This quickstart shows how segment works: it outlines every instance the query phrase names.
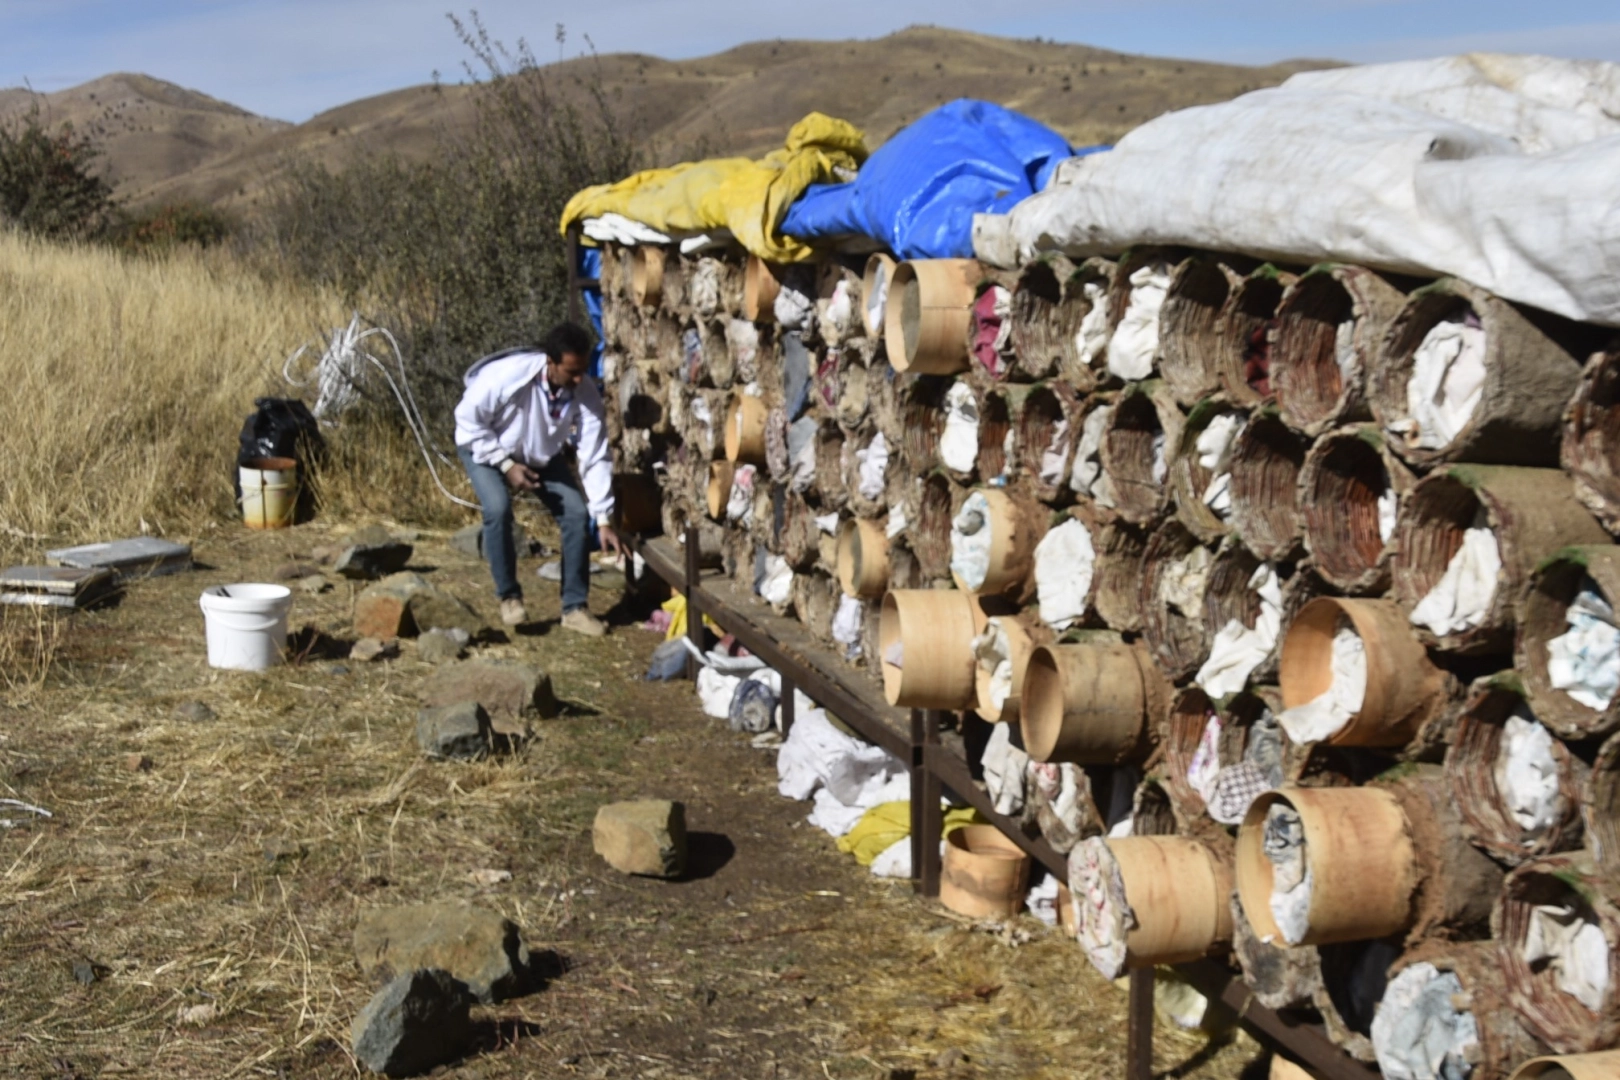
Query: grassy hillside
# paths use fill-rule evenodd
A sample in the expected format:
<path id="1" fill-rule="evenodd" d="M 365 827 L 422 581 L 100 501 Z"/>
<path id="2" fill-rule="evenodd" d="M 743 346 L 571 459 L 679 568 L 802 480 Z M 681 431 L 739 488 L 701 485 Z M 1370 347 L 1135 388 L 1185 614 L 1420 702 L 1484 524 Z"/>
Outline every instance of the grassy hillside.
<path id="1" fill-rule="evenodd" d="M 615 54 L 548 65 L 544 73 L 559 94 L 581 94 L 598 77 L 613 103 L 661 162 L 714 153 L 754 154 L 775 148 L 790 124 L 813 109 L 845 118 L 865 127 L 873 147 L 928 110 L 955 97 L 972 96 L 1003 103 L 1057 128 L 1078 145 L 1111 141 L 1164 111 L 1223 100 L 1327 62 L 1299 61 L 1259 68 L 1127 55 L 1080 45 L 1015 40 L 929 27 L 914 27 L 877 40 L 755 42 L 695 60 L 669 61 L 646 55 Z M 72 120 L 106 140 L 109 170 L 134 203 L 188 199 L 250 207 L 280 164 L 292 155 L 311 155 L 336 167 L 367 150 L 387 149 L 413 160 L 429 155 L 441 133 L 466 126 L 471 116 L 470 94 L 465 86 L 418 86 L 342 105 L 297 126 L 264 120 L 192 92 L 138 76 L 114 76 L 45 98 L 53 116 Z M 0 115 L 24 104 L 20 91 L 0 91 Z"/>

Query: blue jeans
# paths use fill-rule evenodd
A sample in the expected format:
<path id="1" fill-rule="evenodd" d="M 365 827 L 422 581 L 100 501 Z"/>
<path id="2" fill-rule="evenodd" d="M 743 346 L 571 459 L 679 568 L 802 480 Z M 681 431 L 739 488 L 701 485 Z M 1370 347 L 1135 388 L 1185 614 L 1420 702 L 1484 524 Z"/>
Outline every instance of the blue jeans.
<path id="1" fill-rule="evenodd" d="M 562 542 L 561 565 L 561 605 L 564 613 L 587 606 L 589 587 L 589 559 L 591 524 L 587 503 L 572 471 L 560 454 L 538 470 L 542 484 L 535 494 L 560 527 Z M 490 567 L 499 599 L 522 598 L 523 593 L 517 578 L 517 553 L 513 545 L 513 494 L 501 472 L 492 466 L 475 463 L 468 448 L 460 446 L 456 448 L 475 490 L 482 509 L 484 555 Z"/>

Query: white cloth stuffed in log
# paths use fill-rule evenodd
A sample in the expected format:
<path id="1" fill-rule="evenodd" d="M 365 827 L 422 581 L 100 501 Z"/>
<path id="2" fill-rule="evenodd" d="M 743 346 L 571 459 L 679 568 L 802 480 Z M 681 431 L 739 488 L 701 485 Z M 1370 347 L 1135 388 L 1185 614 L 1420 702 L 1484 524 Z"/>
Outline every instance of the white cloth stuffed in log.
<path id="1" fill-rule="evenodd" d="M 701 436 L 700 440 L 705 447 L 712 448 L 715 444 L 714 421 L 712 413 L 707 400 L 700 394 L 693 394 L 690 400 L 689 408 L 693 421 L 701 427 Z"/>
<path id="2" fill-rule="evenodd" d="M 975 491 L 966 498 L 952 523 L 950 569 L 967 591 L 976 592 L 982 587 L 988 573 L 993 534 L 988 501 L 982 492 Z"/>
<path id="3" fill-rule="evenodd" d="M 945 419 L 938 446 L 939 457 L 946 467 L 960 473 L 969 473 L 974 470 L 979 449 L 979 409 L 972 392 L 966 383 L 956 381 L 947 392 L 944 404 Z"/>
<path id="4" fill-rule="evenodd" d="M 1243 414 L 1233 412 L 1217 414 L 1196 437 L 1197 464 L 1211 475 L 1201 496 L 1202 502 L 1223 521 L 1229 516 L 1231 509 L 1230 486 L 1230 459 L 1232 447 L 1247 424 Z"/>
<path id="5" fill-rule="evenodd" d="M 1493 532 L 1482 520 L 1465 531 L 1463 542 L 1451 559 L 1444 573 L 1433 589 L 1414 606 L 1410 618 L 1412 623 L 1426 627 L 1438 637 L 1473 629 L 1483 623 L 1493 603 L 1502 566 L 1500 550 Z"/>
<path id="6" fill-rule="evenodd" d="M 759 344 L 759 331 L 755 324 L 746 320 L 734 318 L 727 323 L 725 335 L 727 346 L 732 359 L 737 377 L 749 380 L 757 377 L 757 360 Z"/>
<path id="7" fill-rule="evenodd" d="M 813 298 L 795 288 L 787 282 L 783 282 L 773 305 L 773 313 L 778 324 L 785 330 L 798 330 L 805 327 L 815 310 L 815 303 Z"/>
<path id="8" fill-rule="evenodd" d="M 1586 575 L 1575 599 L 1566 610 L 1567 633 L 1549 640 L 1547 667 L 1550 684 L 1589 709 L 1606 710 L 1620 686 L 1620 628 L 1616 628 L 1614 611 L 1595 580 Z"/>
<path id="9" fill-rule="evenodd" d="M 1298 745 L 1326 740 L 1340 731 L 1364 704 L 1367 678 L 1367 661 L 1364 643 L 1346 619 L 1336 630 L 1331 649 L 1329 688 L 1316 698 L 1283 711 L 1277 719 L 1291 741 Z"/>
<path id="10" fill-rule="evenodd" d="M 1026 752 L 1011 744 L 1011 724 L 995 724 L 981 757 L 981 762 L 986 790 L 992 799 L 995 810 L 1002 815 L 1015 816 L 1022 812 L 1026 801 L 1026 775 L 1029 759 Z"/>
<path id="11" fill-rule="evenodd" d="M 1167 477 L 1169 465 L 1167 439 L 1166 435 L 1162 430 L 1154 434 L 1152 438 L 1152 457 L 1151 476 L 1152 482 L 1156 485 L 1162 484 Z"/>
<path id="12" fill-rule="evenodd" d="M 787 604 L 791 596 L 793 577 L 792 569 L 785 559 L 777 555 L 768 555 L 765 561 L 765 572 L 758 588 L 759 595 L 768 603 L 779 608 Z"/>
<path id="13" fill-rule="evenodd" d="M 1039 828 L 1050 844 L 1061 854 L 1069 851 L 1080 841 L 1087 822 L 1084 801 L 1090 798 L 1090 780 L 1078 765 L 1071 763 L 1044 763 L 1031 760 L 1027 768 L 1026 798 L 1034 807 Z"/>
<path id="14" fill-rule="evenodd" d="M 865 606 L 859 599 L 846 595 L 841 596 L 831 624 L 831 635 L 834 641 L 844 646 L 846 659 L 853 660 L 861 656 L 861 640 L 864 623 Z"/>
<path id="15" fill-rule="evenodd" d="M 1378 530 L 1382 542 L 1388 544 L 1394 534 L 1398 518 L 1398 496 L 1393 488 L 1386 488 L 1377 501 Z"/>
<path id="16" fill-rule="evenodd" d="M 789 460 L 789 474 L 787 484 L 790 491 L 803 494 L 814 481 L 816 470 L 815 439 L 818 425 L 814 417 L 804 416 L 789 426 L 787 439 Z"/>
<path id="17" fill-rule="evenodd" d="M 1461 981 L 1454 972 L 1440 972 L 1432 963 L 1420 962 L 1407 966 L 1388 983 L 1371 1025 L 1370 1034 L 1378 1064 L 1386 1080 L 1469 1080 L 1479 1053 L 1479 1030 L 1473 1013 L 1456 1003 L 1465 999 Z"/>
<path id="18" fill-rule="evenodd" d="M 1076 346 L 1083 364 L 1089 367 L 1094 366 L 1099 357 L 1103 356 L 1109 342 L 1107 300 L 1106 290 L 1100 282 L 1088 281 L 1082 285 L 1082 294 L 1087 303 L 1087 309 L 1076 334 Z"/>
<path id="19" fill-rule="evenodd" d="M 1253 627 L 1247 626 L 1239 619 L 1231 619 L 1218 631 L 1212 643 L 1209 655 L 1194 680 L 1211 698 L 1220 698 L 1242 690 L 1252 672 L 1272 654 L 1280 637 L 1283 605 L 1280 583 L 1275 567 L 1269 563 L 1263 563 L 1252 573 L 1247 587 L 1258 595 L 1260 602 Z"/>
<path id="20" fill-rule="evenodd" d="M 1207 548 L 1198 546 L 1180 558 L 1169 562 L 1158 584 L 1158 598 L 1164 605 L 1188 618 L 1201 618 L 1205 593 L 1213 562 L 1213 553 Z"/>
<path id="21" fill-rule="evenodd" d="M 1532 840 L 1546 833 L 1558 820 L 1563 810 L 1563 798 L 1560 792 L 1558 763 L 1553 753 L 1554 739 L 1546 728 L 1537 721 L 1524 704 L 1517 705 L 1503 725 L 1493 775 L 1498 796 L 1503 806 L 1522 830 L 1525 841 Z"/>
<path id="22" fill-rule="evenodd" d="M 1335 362 L 1340 372 L 1342 386 L 1347 387 L 1357 384 L 1358 365 L 1356 359 L 1354 344 L 1355 322 L 1353 318 L 1342 322 L 1337 326 L 1335 334 Z"/>
<path id="23" fill-rule="evenodd" d="M 720 308 L 720 263 L 711 256 L 699 259 L 687 286 L 689 300 L 696 314 L 705 318 L 714 316 Z M 757 343 L 757 331 L 755 337 Z"/>
<path id="24" fill-rule="evenodd" d="M 1107 347 L 1107 368 L 1110 373 L 1126 380 L 1140 380 L 1148 378 L 1152 373 L 1159 346 L 1159 317 L 1170 282 L 1170 267 L 1163 263 L 1150 263 L 1135 270 L 1130 276 L 1131 289 L 1124 314 L 1115 329 Z"/>
<path id="25" fill-rule="evenodd" d="M 889 275 L 880 265 L 875 272 L 874 288 L 864 297 L 864 317 L 867 328 L 878 336 L 882 335 L 885 326 L 886 314 L 886 304 L 889 286 Z"/>
<path id="26" fill-rule="evenodd" d="M 1525 962 L 1535 967 L 1545 962 L 1555 975 L 1555 983 L 1560 991 L 1573 997 L 1592 1012 L 1602 1012 L 1609 989 L 1611 956 L 1607 942 L 1600 926 L 1582 916 L 1575 907 L 1567 905 L 1537 905 L 1532 911 L 1522 951 Z"/>
<path id="27" fill-rule="evenodd" d="M 1309 933 L 1309 910 L 1314 878 L 1309 867 L 1303 823 L 1297 811 L 1281 802 L 1269 807 L 1263 828 L 1262 850 L 1273 867 L 1273 886 L 1269 901 L 1270 914 L 1288 945 L 1299 945 Z"/>
<path id="28" fill-rule="evenodd" d="M 856 450 L 857 468 L 857 490 L 862 498 L 875 501 L 883 497 L 886 484 L 886 472 L 889 455 L 886 439 L 882 432 L 877 432 L 866 447 Z"/>
<path id="29" fill-rule="evenodd" d="M 1193 756 L 1187 768 L 1186 779 L 1189 785 L 1207 805 L 1213 797 L 1215 783 L 1220 773 L 1219 744 L 1223 725 L 1220 716 L 1211 709 Z"/>
<path id="30" fill-rule="evenodd" d="M 1486 373 L 1484 332 L 1470 312 L 1467 320 L 1460 318 L 1444 320 L 1431 327 L 1415 352 L 1407 388 L 1407 416 L 1389 425 L 1391 433 L 1405 439 L 1409 445 L 1425 449 L 1439 449 L 1449 444 L 1465 428 L 1481 401 Z"/>
<path id="31" fill-rule="evenodd" d="M 874 876 L 886 878 L 903 879 L 912 879 L 911 838 L 908 836 L 897 841 L 878 855 L 873 861 L 869 869 Z"/>
<path id="32" fill-rule="evenodd" d="M 836 536 L 838 530 L 839 518 L 835 511 L 811 518 L 820 532 L 829 536 Z"/>
<path id="33" fill-rule="evenodd" d="M 1072 518 L 1047 532 L 1034 551 L 1034 570 L 1040 617 L 1049 626 L 1057 630 L 1067 629 L 1086 616 L 1096 561 L 1096 551 L 1091 535 L 1084 523 Z"/>
<path id="34" fill-rule="evenodd" d="M 998 710 L 1004 706 L 1012 688 L 1012 666 L 1008 637 L 1002 617 L 987 619 L 984 631 L 974 638 L 971 645 L 978 669 L 988 680 L 989 686 L 988 695 L 991 705 Z"/>
<path id="35" fill-rule="evenodd" d="M 907 527 L 907 523 L 903 507 L 897 505 L 890 506 L 885 529 L 886 538 L 893 539 L 903 533 Z"/>
<path id="36" fill-rule="evenodd" d="M 853 327 L 854 314 L 850 296 L 849 281 L 841 280 L 835 286 L 831 297 L 817 302 L 817 310 L 820 333 L 824 341 L 831 345 L 840 345 L 849 337 Z"/>
<path id="37" fill-rule="evenodd" d="M 1102 837 L 1094 837 L 1082 841 L 1071 851 L 1069 859 L 1069 886 L 1077 908 L 1077 938 L 1088 959 L 1105 978 L 1112 980 L 1120 977 L 1126 972 L 1128 932 L 1138 926 L 1136 915 L 1129 904 L 1118 862 Z"/>
<path id="38" fill-rule="evenodd" d="M 1102 467 L 1100 453 L 1103 433 L 1112 411 L 1112 405 L 1102 405 L 1090 410 L 1083 423 L 1080 441 L 1077 448 L 1070 481 L 1070 490 L 1095 500 L 1100 506 L 1112 508 L 1116 503 L 1112 482 Z"/>
<path id="39" fill-rule="evenodd" d="M 752 520 L 754 487 L 756 467 L 752 465 L 743 465 L 736 469 L 734 475 L 725 510 L 725 518 L 733 524 L 746 525 Z"/>
<path id="40" fill-rule="evenodd" d="M 1069 426 L 1067 418 L 1059 418 L 1053 426 L 1051 435 L 1046 446 L 1042 451 L 1038 466 L 1038 477 L 1043 484 L 1056 487 L 1062 484 L 1069 451 Z"/>

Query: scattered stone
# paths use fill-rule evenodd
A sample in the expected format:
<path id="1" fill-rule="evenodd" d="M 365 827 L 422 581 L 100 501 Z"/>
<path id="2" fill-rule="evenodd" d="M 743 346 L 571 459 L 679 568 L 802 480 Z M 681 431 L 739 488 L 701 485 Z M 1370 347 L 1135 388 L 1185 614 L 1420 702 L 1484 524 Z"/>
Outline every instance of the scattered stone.
<path id="1" fill-rule="evenodd" d="M 419 659 L 430 663 L 439 664 L 460 660 L 471 637 L 465 631 L 433 629 L 420 635 L 418 639 L 417 654 Z"/>
<path id="2" fill-rule="evenodd" d="M 413 635 L 417 628 L 411 609 L 412 600 L 420 594 L 432 591 L 432 586 L 419 574 L 405 572 L 392 575 L 365 588 L 356 599 L 353 627 L 358 636 L 386 639 Z"/>
<path id="3" fill-rule="evenodd" d="M 76 960 L 72 966 L 72 971 L 75 981 L 81 985 L 88 986 L 96 982 L 99 977 L 99 973 L 95 964 L 87 960 Z"/>
<path id="4" fill-rule="evenodd" d="M 476 869 L 467 874 L 467 880 L 472 884 L 483 887 L 489 887 L 511 881 L 513 876 L 510 871 L 502 869 Z"/>
<path id="5" fill-rule="evenodd" d="M 529 979 L 529 953 L 515 925 L 498 914 L 455 901 L 431 904 L 361 910 L 353 941 L 357 960 L 368 978 L 384 981 L 419 968 L 441 968 L 461 980 L 481 1003 L 498 1002 L 525 992 Z"/>
<path id="6" fill-rule="evenodd" d="M 123 765 L 126 771 L 134 773 L 143 772 L 149 772 L 153 767 L 153 760 L 138 751 L 124 754 Z"/>
<path id="7" fill-rule="evenodd" d="M 495 732 L 508 735 L 527 735 L 527 717 L 553 718 L 560 712 L 560 705 L 553 692 L 549 675 L 530 665 L 511 661 L 463 661 L 441 666 L 427 681 L 421 691 L 424 705 L 437 706 L 475 701 L 485 708 Z"/>
<path id="8" fill-rule="evenodd" d="M 380 546 L 395 542 L 401 539 L 385 526 L 378 524 L 371 524 L 351 533 L 347 539 L 347 545 Z"/>
<path id="9" fill-rule="evenodd" d="M 397 638 L 381 639 L 373 637 L 367 637 L 357 640 L 350 650 L 349 659 L 361 662 L 371 662 L 398 657 L 400 649 Z"/>
<path id="10" fill-rule="evenodd" d="M 604 805 L 598 810 L 593 827 L 594 850 L 616 869 L 629 874 L 665 878 L 676 878 L 684 871 L 687 849 L 683 804 L 666 800 L 638 800 Z"/>
<path id="11" fill-rule="evenodd" d="M 350 537 L 349 544 L 337 558 L 333 569 L 347 577 L 358 579 L 377 579 L 403 570 L 413 554 L 413 546 L 396 538 L 380 526 L 371 526 L 358 532 Z"/>
<path id="12" fill-rule="evenodd" d="M 430 587 L 413 595 L 408 604 L 412 621 L 419 630 L 460 630 L 470 636 L 480 633 L 485 627 L 484 619 L 468 603 L 453 595 Z"/>
<path id="13" fill-rule="evenodd" d="M 392 1077 L 418 1076 L 459 1057 L 473 1038 L 473 1028 L 469 1012 L 471 1000 L 466 987 L 445 970 L 413 970 L 394 979 L 377 992 L 356 1017 L 351 1028 L 354 1055 L 367 1069 Z"/>
<path id="14" fill-rule="evenodd" d="M 431 757 L 441 759 L 475 760 L 486 756 L 490 748 L 491 725 L 489 716 L 483 707 L 476 702 L 464 702 L 443 706 L 420 709 L 417 716 L 416 735 L 420 748 Z"/>
<path id="15" fill-rule="evenodd" d="M 188 701 L 182 703 L 175 708 L 174 715 L 177 719 L 198 723 L 210 722 L 216 719 L 216 714 L 208 705 L 199 701 Z"/>
<path id="16" fill-rule="evenodd" d="M 322 573 L 318 566 L 303 562 L 294 561 L 283 564 L 272 572 L 272 580 L 280 582 L 291 582 L 311 576 L 317 576 Z"/>
<path id="17" fill-rule="evenodd" d="M 562 575 L 561 564 L 560 560 L 551 560 L 541 564 L 537 570 L 537 575 L 544 580 L 560 582 Z M 589 574 L 593 577 L 604 574 L 604 567 L 592 561 L 589 565 Z"/>
<path id="18" fill-rule="evenodd" d="M 316 595 L 329 591 L 332 587 L 325 577 L 319 574 L 316 574 L 297 579 L 291 583 L 292 587 L 305 594 Z"/>
<path id="19" fill-rule="evenodd" d="M 176 1021 L 177 1025 L 202 1027 L 212 1022 L 219 1014 L 218 1007 L 211 1003 L 205 1003 L 193 1006 L 182 1006 L 177 1010 Z"/>
<path id="20" fill-rule="evenodd" d="M 342 546 L 326 545 L 313 548 L 309 560 L 320 566 L 329 566 L 337 560 L 344 550 Z"/>
<path id="21" fill-rule="evenodd" d="M 449 542 L 453 549 L 472 558 L 483 559 L 483 528 L 481 524 L 473 524 L 456 531 L 451 536 Z M 531 549 L 531 542 L 523 526 L 514 519 L 512 526 L 512 539 L 515 549 L 520 556 L 528 554 Z"/>

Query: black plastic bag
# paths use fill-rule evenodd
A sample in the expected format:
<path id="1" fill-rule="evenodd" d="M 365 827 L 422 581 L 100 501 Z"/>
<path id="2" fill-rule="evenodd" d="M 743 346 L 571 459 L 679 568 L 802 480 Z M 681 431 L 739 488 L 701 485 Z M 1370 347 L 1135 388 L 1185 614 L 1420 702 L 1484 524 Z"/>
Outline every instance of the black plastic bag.
<path id="1" fill-rule="evenodd" d="M 326 461 L 327 449 L 317 421 L 302 400 L 264 397 L 255 400 L 255 412 L 248 416 L 240 433 L 237 466 L 242 467 L 260 458 L 289 458 L 297 463 L 300 482 L 294 519 L 298 523 L 308 522 L 315 516 L 315 490 L 310 477 Z M 233 470 L 237 500 L 241 499 L 240 476 Z"/>

